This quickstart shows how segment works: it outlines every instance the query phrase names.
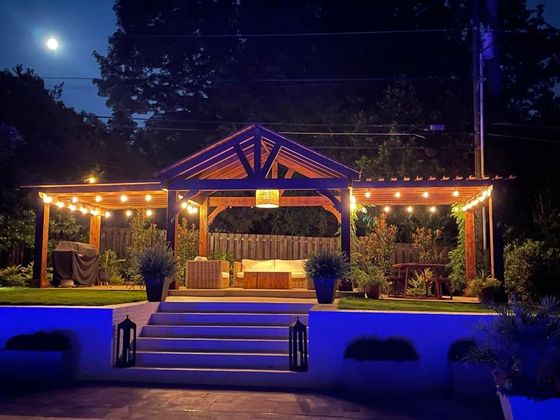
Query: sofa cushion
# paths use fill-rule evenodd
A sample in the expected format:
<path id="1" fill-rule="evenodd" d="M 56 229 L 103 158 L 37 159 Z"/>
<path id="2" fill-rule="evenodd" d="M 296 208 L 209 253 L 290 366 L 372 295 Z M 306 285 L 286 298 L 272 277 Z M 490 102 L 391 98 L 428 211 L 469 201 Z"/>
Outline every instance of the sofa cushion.
<path id="1" fill-rule="evenodd" d="M 279 272 L 300 272 L 304 271 L 304 266 L 306 259 L 287 260 L 279 259 L 274 259 L 274 271 Z"/>
<path id="2" fill-rule="evenodd" d="M 275 271 L 274 260 L 262 260 L 242 259 L 242 272 L 271 272 Z"/>
<path id="3" fill-rule="evenodd" d="M 295 271 L 291 273 L 292 280 L 293 279 L 304 279 L 307 277 L 305 272 L 303 271 Z"/>
<path id="4" fill-rule="evenodd" d="M 221 276 L 223 280 L 224 279 L 229 278 L 229 274 L 230 276 L 229 272 L 221 272 Z"/>

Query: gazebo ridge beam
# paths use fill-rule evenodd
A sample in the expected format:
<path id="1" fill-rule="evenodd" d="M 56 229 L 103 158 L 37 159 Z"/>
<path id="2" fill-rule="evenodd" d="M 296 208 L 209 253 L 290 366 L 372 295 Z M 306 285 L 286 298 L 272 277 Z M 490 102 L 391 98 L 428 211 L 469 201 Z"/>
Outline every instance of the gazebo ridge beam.
<path id="1" fill-rule="evenodd" d="M 264 179 L 254 178 L 234 179 L 202 179 L 174 180 L 168 183 L 168 190 L 248 190 L 271 189 L 294 190 L 323 190 L 344 188 L 348 187 L 350 182 L 348 179 L 336 178 L 318 178 Z"/>

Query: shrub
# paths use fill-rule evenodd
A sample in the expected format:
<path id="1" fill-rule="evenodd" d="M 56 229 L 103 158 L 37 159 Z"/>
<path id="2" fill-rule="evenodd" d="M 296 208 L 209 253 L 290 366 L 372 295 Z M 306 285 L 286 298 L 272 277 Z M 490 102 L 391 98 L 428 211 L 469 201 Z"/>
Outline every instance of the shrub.
<path id="1" fill-rule="evenodd" d="M 382 340 L 374 337 L 361 338 L 350 343 L 346 349 L 344 355 L 344 359 L 352 359 L 362 361 L 414 361 L 419 360 L 419 356 L 411 341 L 406 339 L 395 337 Z"/>
<path id="2" fill-rule="evenodd" d="M 476 342 L 471 339 L 461 339 L 452 343 L 449 349 L 448 353 L 447 358 L 449 362 L 459 362 L 467 360 L 470 355 L 475 351 L 476 347 Z"/>
<path id="3" fill-rule="evenodd" d="M 372 264 L 380 268 L 385 274 L 389 274 L 393 268 L 391 263 L 396 245 L 397 227 L 393 225 L 388 224 L 387 217 L 384 213 L 377 217 L 373 217 L 374 228 L 370 235 L 367 236 L 363 256 Z"/>
<path id="4" fill-rule="evenodd" d="M 356 286 L 362 289 L 371 286 L 380 286 L 382 292 L 386 291 L 389 285 L 389 284 L 382 269 L 372 264 L 368 264 L 360 267 L 356 266 L 353 266 L 351 272 L 352 279 Z"/>
<path id="5" fill-rule="evenodd" d="M 129 278 L 136 282 L 141 281 L 139 269 L 140 257 L 145 250 L 149 248 L 158 246 L 165 247 L 166 243 L 163 231 L 159 231 L 156 225 L 149 223 L 149 219 L 146 215 L 144 210 L 138 210 L 131 219 L 130 224 L 131 239 L 127 257 L 126 272 Z"/>
<path id="6" fill-rule="evenodd" d="M 140 274 L 145 282 L 152 280 L 161 280 L 165 278 L 174 276 L 176 270 L 177 262 L 169 245 L 163 246 L 160 245 L 147 248 L 140 254 L 138 270 Z"/>
<path id="7" fill-rule="evenodd" d="M 504 256 L 505 262 L 505 286 L 508 292 L 513 293 L 517 299 L 525 301 L 537 302 L 540 297 L 548 295 L 560 296 L 560 249 L 556 248 L 548 248 L 543 242 L 527 240 L 522 243 L 509 245 L 506 247 Z"/>
<path id="8" fill-rule="evenodd" d="M 324 249 L 316 252 L 308 258 L 305 264 L 305 271 L 308 278 L 317 279 L 341 279 L 345 277 L 349 274 L 350 269 L 348 260 L 344 254 L 337 251 L 333 251 L 328 249 Z"/>
<path id="9" fill-rule="evenodd" d="M 124 280 L 122 276 L 123 272 L 124 259 L 120 259 L 115 251 L 111 249 L 108 249 L 104 251 L 99 260 L 99 264 L 100 268 L 106 272 L 108 276 L 109 282 L 113 284 L 120 284 L 124 282 Z"/>
<path id="10" fill-rule="evenodd" d="M 413 278 L 409 280 L 409 283 L 407 289 L 407 294 L 413 296 L 421 296 L 426 294 L 426 289 L 427 285 L 434 279 L 434 275 L 433 271 L 427 268 L 419 272 L 416 272 Z"/>
<path id="11" fill-rule="evenodd" d="M 28 279 L 25 274 L 24 269 L 21 265 L 13 265 L 0 270 L 0 287 L 24 287 L 28 286 Z"/>
<path id="12" fill-rule="evenodd" d="M 5 349 L 8 350 L 43 351 L 65 351 L 70 349 L 70 342 L 67 336 L 60 332 L 46 332 L 40 331 L 33 334 L 23 334 L 12 337 L 6 342 Z"/>
<path id="13" fill-rule="evenodd" d="M 438 241 L 441 236 L 441 231 L 432 229 L 425 227 L 417 227 L 412 234 L 412 240 L 418 252 L 418 258 L 420 263 L 436 263 L 443 260 L 440 249 L 438 251 Z"/>
<path id="14" fill-rule="evenodd" d="M 496 306 L 497 317 L 490 317 L 480 324 L 481 337 L 473 352 L 468 356 L 468 360 L 490 364 L 493 369 L 493 374 L 499 391 L 511 395 L 521 395 L 536 399 L 560 397 L 560 310 L 559 301 L 552 297 L 542 298 L 538 306 L 517 302 L 510 306 Z"/>
<path id="15" fill-rule="evenodd" d="M 478 297 L 482 301 L 489 301 L 488 303 L 495 301 L 500 293 L 500 289 L 503 283 L 494 278 L 487 275 L 482 270 L 478 277 L 469 281 L 465 291 L 465 296 Z"/>
<path id="16" fill-rule="evenodd" d="M 189 222 L 187 218 L 182 218 L 177 228 L 177 247 L 178 271 L 184 275 L 187 261 L 192 260 L 198 255 L 198 244 L 199 240 L 197 231 L 194 224 Z"/>

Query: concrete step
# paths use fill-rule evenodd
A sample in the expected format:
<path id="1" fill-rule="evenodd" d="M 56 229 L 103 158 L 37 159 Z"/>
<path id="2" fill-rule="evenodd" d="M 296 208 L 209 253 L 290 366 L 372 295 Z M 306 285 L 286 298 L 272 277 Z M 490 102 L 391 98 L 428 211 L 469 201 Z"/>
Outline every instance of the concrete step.
<path id="1" fill-rule="evenodd" d="M 246 369 L 237 369 L 181 368 L 139 367 L 124 368 L 113 368 L 110 374 L 110 379 L 116 381 L 143 383 L 196 385 L 212 385 L 242 387 L 287 388 L 295 389 L 300 388 L 317 388 L 317 383 L 309 372 L 294 372 L 286 370 Z"/>
<path id="2" fill-rule="evenodd" d="M 207 313 L 274 313 L 297 314 L 307 314 L 314 304 L 308 303 L 282 302 L 267 303 L 269 302 L 222 302 L 218 301 L 194 302 L 181 302 L 168 301 L 160 303 L 158 312 L 187 313 L 198 313 L 202 312 Z"/>
<path id="3" fill-rule="evenodd" d="M 163 337 L 170 338 L 174 337 L 189 338 L 247 338 L 251 339 L 266 338 L 287 339 L 289 335 L 289 328 L 286 326 L 234 326 L 212 325 L 147 325 L 142 328 L 141 337 Z"/>
<path id="4" fill-rule="evenodd" d="M 153 351 L 214 352 L 231 352 L 268 353 L 282 353 L 287 354 L 289 350 L 288 340 L 278 339 L 246 339 L 210 338 L 174 338 L 152 337 L 139 337 L 137 340 L 137 349 L 140 351 Z"/>
<path id="5" fill-rule="evenodd" d="M 151 315 L 149 324 L 152 325 L 258 325 L 262 326 L 267 325 L 287 326 L 295 321 L 298 317 L 302 323 L 308 324 L 308 316 L 303 314 L 273 313 L 239 313 L 235 312 L 229 313 L 224 312 L 216 313 L 203 312 L 193 313 L 186 313 L 158 312 Z"/>
<path id="6" fill-rule="evenodd" d="M 284 370 L 288 369 L 289 365 L 289 360 L 287 354 L 271 353 L 217 353 L 195 352 L 171 352 L 139 351 L 137 354 L 137 366 L 144 366 L 171 367 L 216 368 L 242 368 L 261 369 Z"/>

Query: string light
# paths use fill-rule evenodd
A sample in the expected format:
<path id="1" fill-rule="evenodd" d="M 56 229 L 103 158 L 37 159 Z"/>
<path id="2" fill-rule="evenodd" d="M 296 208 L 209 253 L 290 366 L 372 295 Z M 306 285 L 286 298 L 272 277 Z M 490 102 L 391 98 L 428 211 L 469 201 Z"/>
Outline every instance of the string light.
<path id="1" fill-rule="evenodd" d="M 129 199 L 128 198 L 125 194 L 122 194 L 120 197 L 120 201 L 124 203 L 125 202 Z"/>
<path id="2" fill-rule="evenodd" d="M 81 213 L 85 215 L 88 211 L 85 207 L 81 207 L 80 210 Z"/>
<path id="3" fill-rule="evenodd" d="M 76 210 L 76 206 L 72 204 L 71 203 L 68 207 L 71 212 L 75 211 Z"/>
<path id="4" fill-rule="evenodd" d="M 406 210 L 408 213 L 412 213 L 414 210 L 415 209 L 411 206 L 408 206 L 406 209 Z"/>
<path id="5" fill-rule="evenodd" d="M 194 206 L 188 206 L 187 209 L 188 213 L 191 214 L 196 214 L 198 212 L 198 208 Z"/>
<path id="6" fill-rule="evenodd" d="M 72 197 L 71 201 L 73 202 L 71 203 L 76 203 L 78 202 L 78 198 L 76 197 Z"/>
<path id="7" fill-rule="evenodd" d="M 181 205 L 182 208 L 185 209 L 189 206 L 188 205 L 187 202 L 182 202 Z"/>
<path id="8" fill-rule="evenodd" d="M 95 216 L 99 215 L 99 211 L 96 209 L 92 209 L 90 213 Z"/>
<path id="9" fill-rule="evenodd" d="M 398 191 L 397 192 L 396 191 L 394 195 L 396 198 L 400 198 L 401 197 L 401 193 Z"/>
<path id="10" fill-rule="evenodd" d="M 97 180 L 95 176 L 89 176 L 86 180 L 88 183 L 92 184 L 97 182 Z"/>
<path id="11" fill-rule="evenodd" d="M 428 191 L 424 191 L 422 194 L 423 199 L 424 198 L 428 198 L 429 196 L 429 195 Z"/>
<path id="12" fill-rule="evenodd" d="M 435 213 L 437 209 L 435 206 L 431 206 L 429 210 L 431 213 Z"/>
<path id="13" fill-rule="evenodd" d="M 371 196 L 371 192 L 367 191 L 366 190 L 365 197 L 369 199 Z"/>
<path id="14" fill-rule="evenodd" d="M 102 201 L 102 197 L 100 195 L 96 195 L 95 200 L 96 202 L 100 202 Z"/>
<path id="15" fill-rule="evenodd" d="M 53 198 L 45 194 L 45 195 L 42 196 L 42 199 L 44 203 L 48 204 L 52 202 L 53 200 Z"/>
<path id="16" fill-rule="evenodd" d="M 184 197 L 180 194 L 178 196 L 179 201 L 180 199 L 181 201 Z"/>
<path id="17" fill-rule="evenodd" d="M 146 194 L 145 199 L 148 203 L 149 202 L 152 200 L 152 196 L 150 194 Z"/>
<path id="18" fill-rule="evenodd" d="M 132 215 L 132 211 L 130 210 L 126 210 L 125 214 L 126 216 L 127 217 L 133 216 Z"/>
<path id="19" fill-rule="evenodd" d="M 457 190 L 453 191 L 452 195 L 455 197 L 458 197 L 459 196 L 459 192 L 460 191 Z"/>
<path id="20" fill-rule="evenodd" d="M 153 215 L 153 211 L 151 209 L 147 209 L 146 211 L 146 215 L 147 217 L 151 217 Z"/>
<path id="21" fill-rule="evenodd" d="M 477 196 L 473 198 L 468 202 L 463 205 L 462 208 L 463 211 L 467 211 L 481 203 L 485 200 L 491 195 L 492 187 L 489 187 L 483 191 Z"/>
<path id="22" fill-rule="evenodd" d="M 385 206 L 383 209 L 383 210 L 385 213 L 389 213 L 391 211 L 391 207 L 389 206 Z"/>
<path id="23" fill-rule="evenodd" d="M 62 208 L 64 207 L 64 203 L 62 201 L 58 201 L 56 204 L 56 205 L 58 208 Z"/>
<path id="24" fill-rule="evenodd" d="M 105 215 L 106 219 L 107 218 L 111 217 L 111 213 L 110 211 L 106 211 L 104 215 Z"/>

